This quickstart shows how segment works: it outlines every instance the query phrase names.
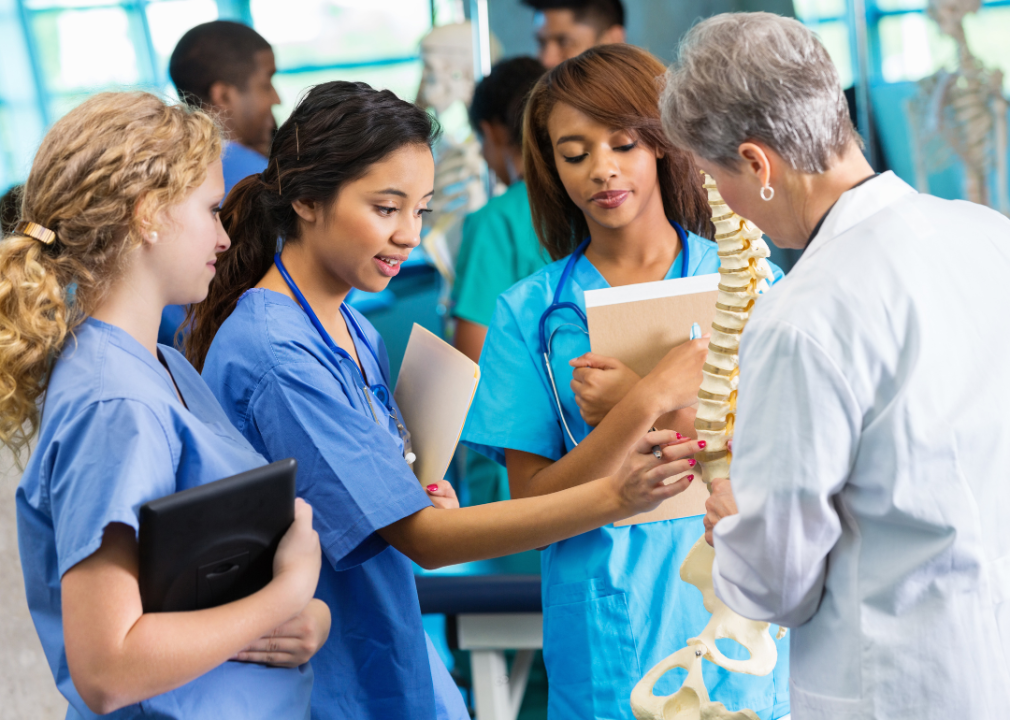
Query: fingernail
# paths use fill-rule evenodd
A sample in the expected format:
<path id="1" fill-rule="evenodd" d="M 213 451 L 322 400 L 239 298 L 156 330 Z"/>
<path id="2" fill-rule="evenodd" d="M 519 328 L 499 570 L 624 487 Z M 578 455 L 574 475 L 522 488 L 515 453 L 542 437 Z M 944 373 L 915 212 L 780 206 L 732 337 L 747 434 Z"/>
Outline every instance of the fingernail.
<path id="1" fill-rule="evenodd" d="M 677 439 L 683 439 L 683 437 L 678 431 L 676 434 Z"/>
<path id="2" fill-rule="evenodd" d="M 440 487 L 436 484 L 431 484 L 426 487 L 427 491 L 431 493 L 437 492 L 439 488 Z"/>
<path id="3" fill-rule="evenodd" d="M 696 460 L 692 459 L 690 459 L 689 458 L 688 463 L 690 467 L 694 467 L 696 464 Z"/>
<path id="4" fill-rule="evenodd" d="M 686 479 L 689 482 L 693 481 L 694 477 L 693 473 L 692 475 L 688 475 Z"/>
<path id="5" fill-rule="evenodd" d="M 707 446 L 707 442 L 705 441 L 699 441 L 698 444 L 699 448 L 704 448 Z"/>

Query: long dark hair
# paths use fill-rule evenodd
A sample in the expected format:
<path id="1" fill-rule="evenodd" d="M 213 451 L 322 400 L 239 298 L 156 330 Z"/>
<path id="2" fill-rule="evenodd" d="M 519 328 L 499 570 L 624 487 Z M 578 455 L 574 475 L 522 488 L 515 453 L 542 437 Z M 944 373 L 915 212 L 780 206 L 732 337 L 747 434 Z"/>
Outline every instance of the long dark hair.
<path id="1" fill-rule="evenodd" d="M 656 163 L 665 215 L 688 230 L 711 240 L 714 234 L 710 211 L 700 174 L 689 155 L 671 144 L 662 129 L 658 104 L 660 84 L 665 68 L 659 60 L 644 50 L 626 44 L 609 44 L 596 47 L 558 65 L 539 81 L 529 97 L 524 118 L 524 171 L 534 224 L 541 243 L 554 260 L 572 254 L 579 240 L 589 234 L 585 217 L 566 192 L 555 165 L 553 149 L 547 127 L 550 114 L 556 104 L 564 102 L 607 127 L 624 129 L 635 134 L 646 146 L 665 153 Z"/>
<path id="2" fill-rule="evenodd" d="M 292 203 L 298 200 L 329 204 L 344 185 L 363 176 L 370 167 L 406 145 L 433 145 L 440 132 L 437 122 L 422 109 L 399 98 L 389 90 L 377 90 L 362 82 L 333 81 L 313 87 L 304 95 L 287 121 L 279 128 L 272 145 L 268 167 L 264 172 L 243 179 L 229 192 L 220 216 L 232 243 L 230 249 L 218 257 L 216 274 L 205 301 L 190 308 L 191 329 L 186 342 L 187 357 L 199 371 L 202 367 L 214 337 L 245 291 L 256 285 L 272 266 L 278 237 L 287 242 L 298 241 L 299 224 Z"/>

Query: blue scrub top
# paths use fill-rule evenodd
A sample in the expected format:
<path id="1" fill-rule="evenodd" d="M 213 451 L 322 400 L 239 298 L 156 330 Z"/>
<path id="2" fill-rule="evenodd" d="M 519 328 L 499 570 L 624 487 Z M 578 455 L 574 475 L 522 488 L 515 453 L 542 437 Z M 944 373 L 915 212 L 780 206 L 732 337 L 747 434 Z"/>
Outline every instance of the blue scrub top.
<path id="1" fill-rule="evenodd" d="M 607 526 L 549 546 L 541 555 L 544 616 L 544 657 L 549 679 L 549 719 L 556 720 L 599 718 L 633 720 L 629 699 L 633 687 L 649 669 L 697 635 L 711 619 L 698 590 L 680 579 L 679 569 L 691 547 L 704 532 L 701 516 L 623 527 Z M 574 447 L 561 427 L 539 345 L 538 322 L 551 301 L 567 257 L 549 265 L 501 295 L 481 355 L 482 378 L 462 436 L 465 444 L 504 464 L 504 448 L 519 450 L 558 460 Z M 712 699 L 734 711 L 749 707 L 766 720 L 788 714 L 788 643 L 778 642 L 779 660 L 774 672 L 765 678 L 731 673 L 705 662 L 704 677 Z M 592 430 L 581 417 L 570 386 L 573 373 L 569 360 L 590 351 L 589 337 L 573 312 L 563 310 L 551 316 L 548 332 L 556 328 L 551 355 L 552 367 L 567 424 L 580 441 Z M 585 308 L 584 291 L 609 287 L 607 281 L 584 255 L 576 264 L 561 299 Z M 688 233 L 690 264 L 688 276 L 716 273 L 719 267 L 716 243 Z M 656 685 L 655 694 L 671 694 L 680 687 L 684 673 L 672 670 Z M 749 653 L 731 640 L 721 640 L 718 647 L 730 658 L 747 658 Z M 682 277 L 683 259 L 678 254 L 665 279 Z M 776 282 L 783 274 L 773 266 Z"/>
<path id="2" fill-rule="evenodd" d="M 413 719 L 465 720 L 469 718 L 458 690 L 424 632 L 410 560 L 386 543 L 376 531 L 432 505 L 403 457 L 403 446 L 392 419 L 380 417 L 381 425 L 372 418 L 352 361 L 337 356 L 327 346 L 299 305 L 286 296 L 263 288 L 246 292 L 214 338 L 202 373 L 239 431 L 267 458 L 295 457 L 299 463 L 298 494 L 311 504 L 325 557 L 316 595 L 330 606 L 333 622 L 329 640 L 313 659 L 317 679 L 312 696 L 312 718 L 380 720 L 408 715 Z M 350 309 L 380 359 L 379 363 L 351 331 L 368 383 L 384 382 L 389 388 L 387 354 L 381 337 L 363 315 Z"/>
<path id="3" fill-rule="evenodd" d="M 69 700 L 68 718 L 95 718 L 75 689 L 69 674 L 63 638 L 60 581 L 65 572 L 100 548 L 105 527 L 118 522 L 137 529 L 139 506 L 151 500 L 264 465 L 266 460 L 237 432 L 199 375 L 179 353 L 165 346 L 159 349 L 187 406 L 180 404 L 166 368 L 123 329 L 88 318 L 68 341 L 53 369 L 47 390 L 38 443 L 16 493 L 19 546 L 29 608 L 59 690 Z M 119 719 L 149 717 L 186 719 L 231 717 L 307 719 L 313 672 L 308 664 L 294 670 L 235 662 L 228 662 L 182 687 L 102 717 Z"/>
<path id="4" fill-rule="evenodd" d="M 230 141 L 225 143 L 222 152 L 222 162 L 226 196 L 237 183 L 246 177 L 263 172 L 268 166 L 268 159 L 260 153 L 237 142 Z"/>

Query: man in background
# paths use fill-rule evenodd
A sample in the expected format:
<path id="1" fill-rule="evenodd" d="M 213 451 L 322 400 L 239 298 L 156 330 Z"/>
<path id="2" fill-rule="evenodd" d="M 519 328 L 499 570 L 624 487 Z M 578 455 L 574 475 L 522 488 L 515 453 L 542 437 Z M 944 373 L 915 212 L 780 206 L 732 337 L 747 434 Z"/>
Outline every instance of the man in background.
<path id="1" fill-rule="evenodd" d="M 578 55 L 596 45 L 625 42 L 625 13 L 621 0 L 522 0 L 523 4 L 535 10 L 536 38 L 539 49 L 539 58 L 546 68 L 551 69 L 565 60 Z"/>
<path id="2" fill-rule="evenodd" d="M 276 71 L 274 54 L 271 46 L 259 33 L 244 24 L 228 21 L 213 21 L 193 27 L 182 36 L 170 57 L 169 73 L 180 98 L 189 104 L 203 108 L 217 116 L 225 129 L 227 138 L 222 153 L 222 161 L 226 195 L 239 180 L 266 170 L 270 145 L 277 126 L 271 108 L 281 102 L 271 79 Z M 158 336 L 159 343 L 181 348 L 185 333 L 186 306 L 170 305 L 164 309 Z"/>
<path id="3" fill-rule="evenodd" d="M 180 40 L 170 58 L 169 73 L 181 99 L 215 113 L 225 127 L 228 139 L 222 154 L 226 194 L 241 178 L 261 172 L 266 168 L 270 145 L 277 126 L 271 109 L 281 101 L 271 81 L 276 70 L 274 54 L 270 44 L 256 31 L 244 24 L 228 21 L 213 21 L 191 28 Z"/>

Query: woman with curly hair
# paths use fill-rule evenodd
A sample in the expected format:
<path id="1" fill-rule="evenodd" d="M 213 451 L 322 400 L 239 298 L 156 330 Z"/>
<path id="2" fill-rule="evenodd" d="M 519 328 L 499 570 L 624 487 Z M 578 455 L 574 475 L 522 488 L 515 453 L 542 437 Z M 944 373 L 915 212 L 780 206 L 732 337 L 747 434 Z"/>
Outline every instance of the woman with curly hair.
<path id="1" fill-rule="evenodd" d="M 223 193 L 220 130 L 206 114 L 167 104 L 147 93 L 106 93 L 92 97 L 57 122 L 42 142 L 23 192 L 22 221 L 0 246 L 0 441 L 19 454 L 38 436 L 16 494 L 19 545 L 29 607 L 59 690 L 69 702 L 68 719 L 115 713 L 115 718 L 308 718 L 312 677 L 308 656 L 325 641 L 330 621 L 327 606 L 313 598 L 320 566 L 320 549 L 309 506 L 299 502 L 294 522 L 274 557 L 274 579 L 259 592 L 226 605 L 192 612 L 144 613 L 138 583 L 138 508 L 145 502 L 266 464 L 233 427 L 201 378 L 178 352 L 156 343 L 160 315 L 166 304 L 201 302 L 215 273 L 215 257 L 230 245 L 217 216 Z"/>

